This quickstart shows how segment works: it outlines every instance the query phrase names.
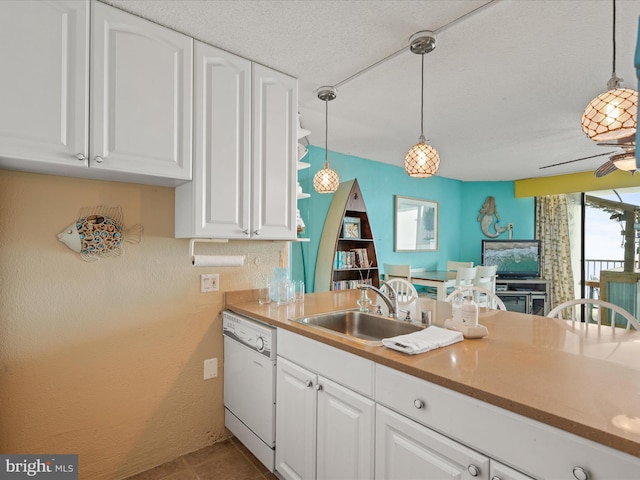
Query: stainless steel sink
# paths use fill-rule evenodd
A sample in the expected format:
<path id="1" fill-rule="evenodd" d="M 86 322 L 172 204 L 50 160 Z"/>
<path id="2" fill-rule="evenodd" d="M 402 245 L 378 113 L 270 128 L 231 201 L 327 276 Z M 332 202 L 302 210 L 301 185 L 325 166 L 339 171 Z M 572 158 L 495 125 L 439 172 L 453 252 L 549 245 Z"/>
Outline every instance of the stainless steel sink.
<path id="1" fill-rule="evenodd" d="M 327 331 L 367 345 L 381 345 L 381 339 L 415 332 L 424 328 L 417 324 L 401 321 L 378 315 L 351 310 L 302 317 L 293 320 L 299 323 Z"/>

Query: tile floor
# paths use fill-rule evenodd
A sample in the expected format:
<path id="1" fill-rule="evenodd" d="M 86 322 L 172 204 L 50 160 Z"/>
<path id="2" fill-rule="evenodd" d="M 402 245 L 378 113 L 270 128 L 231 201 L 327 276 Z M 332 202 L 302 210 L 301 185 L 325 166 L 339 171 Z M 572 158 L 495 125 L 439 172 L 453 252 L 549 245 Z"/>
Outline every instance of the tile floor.
<path id="1" fill-rule="evenodd" d="M 243 445 L 235 437 L 231 438 L 183 456 L 177 459 L 128 478 L 127 480 L 232 480 L 277 480 L 276 476 L 269 472 L 267 468 Z"/>

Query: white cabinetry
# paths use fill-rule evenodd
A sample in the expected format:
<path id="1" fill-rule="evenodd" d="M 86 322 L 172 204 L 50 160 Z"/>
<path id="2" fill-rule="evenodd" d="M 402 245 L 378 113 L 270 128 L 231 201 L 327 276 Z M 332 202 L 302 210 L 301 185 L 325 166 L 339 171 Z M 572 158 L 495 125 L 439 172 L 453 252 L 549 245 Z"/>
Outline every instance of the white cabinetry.
<path id="1" fill-rule="evenodd" d="M 192 38 L 98 2 L 78 1 L 3 1 L 0 5 L 0 59 L 4 73 L 0 78 L 0 167 L 37 172 L 167 185 L 191 179 L 192 71 Z M 89 90 L 89 65 L 91 65 L 91 90 Z"/>
<path id="2" fill-rule="evenodd" d="M 583 474 L 594 480 L 637 478 L 640 467 L 640 459 L 544 424 L 384 366 L 376 365 L 376 402 L 470 448 L 480 451 L 494 462 L 495 477 L 520 480 L 530 477 L 547 479 L 578 478 Z"/>
<path id="3" fill-rule="evenodd" d="M 253 64 L 252 75 L 252 127 L 253 151 L 252 168 L 251 235 L 269 239 L 292 240 L 296 238 L 296 208 L 297 150 L 296 146 L 297 116 L 297 80 L 293 78 L 258 64 Z"/>
<path id="4" fill-rule="evenodd" d="M 532 478 L 512 468 L 502 464 L 494 460 L 490 460 L 490 480 L 533 480 Z"/>
<path id="5" fill-rule="evenodd" d="M 193 182 L 176 188 L 176 215 L 175 236 L 240 239 L 279 239 L 290 240 L 295 238 L 295 192 L 296 172 L 295 139 L 297 96 L 297 80 L 208 45 L 196 42 L 196 93 L 195 156 Z"/>
<path id="6" fill-rule="evenodd" d="M 0 167 L 52 173 L 63 167 L 86 170 L 88 150 L 89 12 L 88 2 L 70 0 L 54 2 L 16 0 L 0 2 L 0 62 L 3 72 L 0 78 Z"/>
<path id="7" fill-rule="evenodd" d="M 91 167 L 105 170 L 186 180 L 191 180 L 193 40 L 182 34 L 98 2 L 93 2 L 91 32 L 91 116 L 90 157 Z"/>
<path id="8" fill-rule="evenodd" d="M 489 458 L 382 406 L 378 405 L 376 409 L 376 455 L 375 478 L 380 480 L 393 479 L 426 478 L 449 479 L 489 479 Z"/>
<path id="9" fill-rule="evenodd" d="M 247 60 L 201 42 L 195 42 L 195 101 L 194 158 L 193 181 L 176 188 L 175 197 L 176 212 L 175 219 L 176 237 L 205 237 L 244 238 L 250 226 L 251 156 L 251 62 Z"/>
<path id="10" fill-rule="evenodd" d="M 373 478 L 374 412 L 373 400 L 344 386 L 354 376 L 365 376 L 357 382 L 356 388 L 371 391 L 373 363 L 327 346 L 278 330 L 278 349 L 287 359 L 279 355 L 277 361 L 276 438 L 276 471 L 286 479 L 300 479 Z M 354 370 L 344 371 L 345 360 Z"/>

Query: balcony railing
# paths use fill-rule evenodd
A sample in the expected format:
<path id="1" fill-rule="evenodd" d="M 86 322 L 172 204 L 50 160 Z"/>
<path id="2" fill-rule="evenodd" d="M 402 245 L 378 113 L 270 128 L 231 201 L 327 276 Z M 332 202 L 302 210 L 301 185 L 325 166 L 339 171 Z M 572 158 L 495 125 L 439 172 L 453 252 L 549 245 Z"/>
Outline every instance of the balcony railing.
<path id="1" fill-rule="evenodd" d="M 586 259 L 585 262 L 585 278 L 587 281 L 592 280 L 599 280 L 600 276 L 600 270 L 606 270 L 616 268 L 621 268 L 625 265 L 623 260 L 610 260 L 590 259 Z M 638 267 L 636 261 L 636 269 Z"/>

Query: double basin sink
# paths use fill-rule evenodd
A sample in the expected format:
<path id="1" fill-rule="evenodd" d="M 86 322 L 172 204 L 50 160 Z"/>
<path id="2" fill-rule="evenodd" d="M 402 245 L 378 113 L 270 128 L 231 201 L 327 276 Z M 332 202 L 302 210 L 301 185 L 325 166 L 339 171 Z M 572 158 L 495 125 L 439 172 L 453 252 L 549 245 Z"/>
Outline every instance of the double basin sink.
<path id="1" fill-rule="evenodd" d="M 352 310 L 347 310 L 302 317 L 293 320 L 299 323 L 314 327 L 330 333 L 338 335 L 363 344 L 375 346 L 381 344 L 382 339 L 415 332 L 425 328 L 418 324 L 397 320 L 379 315 Z"/>

